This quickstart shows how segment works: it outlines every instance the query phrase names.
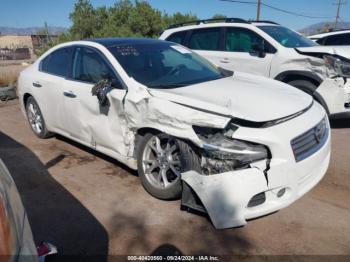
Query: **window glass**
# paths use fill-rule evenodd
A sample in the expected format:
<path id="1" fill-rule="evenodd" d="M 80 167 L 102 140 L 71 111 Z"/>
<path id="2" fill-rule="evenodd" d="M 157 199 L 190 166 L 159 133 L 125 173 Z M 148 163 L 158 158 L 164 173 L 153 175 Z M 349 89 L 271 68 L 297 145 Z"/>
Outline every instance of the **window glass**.
<path id="1" fill-rule="evenodd" d="M 318 44 L 294 31 L 282 26 L 273 26 L 267 25 L 269 26 L 258 26 L 258 27 L 273 38 L 279 43 L 283 46 L 288 48 L 307 47 L 317 46 Z"/>
<path id="2" fill-rule="evenodd" d="M 262 38 L 253 32 L 249 30 L 242 28 L 227 28 L 226 35 L 225 50 L 227 51 L 240 52 L 251 52 L 252 50 L 253 45 L 263 45 L 264 42 Z"/>
<path id="3" fill-rule="evenodd" d="M 191 36 L 191 38 L 189 44 L 189 48 L 196 50 L 219 50 L 220 34 L 220 28 L 212 28 L 208 29 L 194 30 Z"/>
<path id="4" fill-rule="evenodd" d="M 350 33 L 348 34 L 340 34 L 326 37 L 325 42 L 324 40 L 325 45 L 350 45 Z"/>
<path id="5" fill-rule="evenodd" d="M 53 52 L 44 59 L 41 64 L 41 71 L 60 76 L 65 77 L 67 76 L 67 74 L 70 62 L 70 48 L 62 48 Z"/>
<path id="6" fill-rule="evenodd" d="M 183 44 L 187 31 L 181 31 L 183 32 L 178 32 L 171 35 L 166 39 L 168 41 L 180 44 Z"/>
<path id="7" fill-rule="evenodd" d="M 72 75 L 73 79 L 86 82 L 92 83 L 96 83 L 100 81 L 105 79 L 114 80 L 116 79 L 115 75 L 113 71 L 107 62 L 103 58 L 100 53 L 91 48 L 78 47 L 75 52 L 73 66 L 73 73 Z"/>
<path id="8" fill-rule="evenodd" d="M 162 42 L 155 44 L 140 44 L 118 45 L 107 48 L 116 58 L 128 75 L 137 81 L 151 88 L 175 88 L 213 80 L 226 77 L 221 71 L 205 59 L 188 49 L 174 43 Z"/>

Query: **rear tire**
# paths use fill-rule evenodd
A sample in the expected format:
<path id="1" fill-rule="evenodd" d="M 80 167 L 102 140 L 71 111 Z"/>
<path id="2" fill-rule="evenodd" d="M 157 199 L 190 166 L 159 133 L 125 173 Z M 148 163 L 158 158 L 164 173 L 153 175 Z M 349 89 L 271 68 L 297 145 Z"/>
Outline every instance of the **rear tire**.
<path id="1" fill-rule="evenodd" d="M 195 170 L 201 173 L 200 160 L 197 154 L 192 149 L 188 143 L 170 136 L 163 133 L 155 134 L 147 133 L 142 139 L 138 148 L 138 171 L 141 182 L 146 191 L 153 196 L 159 199 L 168 200 L 179 199 L 182 192 L 182 188 L 181 173 L 191 170 Z"/>
<path id="2" fill-rule="evenodd" d="M 48 138 L 48 137 L 52 136 L 52 133 L 51 133 L 47 130 L 45 122 L 41 111 L 39 106 L 36 101 L 33 97 L 29 97 L 26 102 L 26 110 L 27 118 L 29 122 L 29 124 L 32 130 L 36 136 L 42 139 Z"/>

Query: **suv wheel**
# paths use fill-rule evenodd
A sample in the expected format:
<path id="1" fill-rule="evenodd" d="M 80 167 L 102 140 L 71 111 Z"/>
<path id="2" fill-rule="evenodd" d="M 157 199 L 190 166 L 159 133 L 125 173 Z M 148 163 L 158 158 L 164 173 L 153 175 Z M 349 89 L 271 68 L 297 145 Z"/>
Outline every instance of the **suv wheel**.
<path id="1" fill-rule="evenodd" d="M 166 200 L 177 199 L 181 196 L 182 189 L 181 174 L 183 172 L 191 170 L 195 170 L 200 172 L 200 163 L 198 155 L 194 152 L 188 144 L 180 140 L 162 133 L 158 134 L 149 134 L 151 133 L 145 135 L 140 143 L 138 154 L 138 171 L 143 187 L 153 196 L 157 198 Z"/>

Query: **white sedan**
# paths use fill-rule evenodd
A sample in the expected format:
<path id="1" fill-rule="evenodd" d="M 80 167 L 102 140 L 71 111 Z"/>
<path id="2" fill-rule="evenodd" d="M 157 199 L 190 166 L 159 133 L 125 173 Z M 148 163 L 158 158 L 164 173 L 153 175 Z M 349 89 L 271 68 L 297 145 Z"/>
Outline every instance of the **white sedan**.
<path id="1" fill-rule="evenodd" d="M 274 212 L 289 205 L 310 190 L 322 179 L 329 165 L 330 153 L 330 132 L 328 119 L 325 110 L 308 95 L 288 85 L 269 79 L 221 69 L 184 47 L 170 42 L 147 39 L 114 39 L 95 39 L 61 44 L 48 51 L 31 66 L 22 72 L 19 79 L 19 95 L 23 111 L 28 119 L 32 129 L 39 138 L 46 138 L 55 132 L 112 157 L 138 171 L 143 186 L 152 195 L 161 199 L 176 199 L 182 197 L 182 206 L 208 213 L 216 229 L 245 225 L 247 220 Z"/>

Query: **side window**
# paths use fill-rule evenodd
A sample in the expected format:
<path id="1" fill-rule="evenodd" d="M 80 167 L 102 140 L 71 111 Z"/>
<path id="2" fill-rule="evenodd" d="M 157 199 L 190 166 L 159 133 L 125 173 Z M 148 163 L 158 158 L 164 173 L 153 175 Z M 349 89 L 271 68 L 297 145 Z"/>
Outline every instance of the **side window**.
<path id="1" fill-rule="evenodd" d="M 325 39 L 325 45 L 350 45 L 350 34 L 341 34 L 337 35 L 329 36 Z"/>
<path id="2" fill-rule="evenodd" d="M 183 44 L 187 33 L 187 31 L 182 31 L 180 32 L 174 33 L 169 36 L 166 40 L 167 41 L 174 42 L 179 44 Z"/>
<path id="3" fill-rule="evenodd" d="M 195 30 L 193 31 L 189 42 L 189 46 L 187 46 L 191 49 L 198 50 L 209 50 L 207 51 L 215 50 L 219 50 L 220 36 L 220 28 L 209 28 L 207 29 L 203 29 Z"/>
<path id="4" fill-rule="evenodd" d="M 227 28 L 226 32 L 225 49 L 226 51 L 237 52 L 244 52 L 248 53 L 253 51 L 253 46 L 256 45 L 261 45 L 264 43 L 264 39 L 257 34 L 250 30 L 243 28 L 234 28 L 230 27 L 232 28 Z M 270 47 L 269 43 L 265 42 L 265 48 L 268 53 L 272 47 Z"/>
<path id="5" fill-rule="evenodd" d="M 100 53 L 95 50 L 91 48 L 77 47 L 74 55 L 73 66 L 72 78 L 76 80 L 92 83 L 97 83 L 102 80 L 106 79 L 113 80 L 117 79 L 115 74 L 106 60 L 102 57 Z"/>
<path id="6" fill-rule="evenodd" d="M 325 38 L 321 38 L 317 40 L 316 39 L 316 43 L 320 44 L 321 45 L 325 45 L 325 42 L 326 38 L 324 37 Z"/>
<path id="7" fill-rule="evenodd" d="M 40 67 L 40 71 L 52 74 L 59 76 L 66 77 L 67 75 L 71 57 L 71 48 L 62 48 L 55 51 L 50 54 L 44 59 L 42 61 Z"/>

